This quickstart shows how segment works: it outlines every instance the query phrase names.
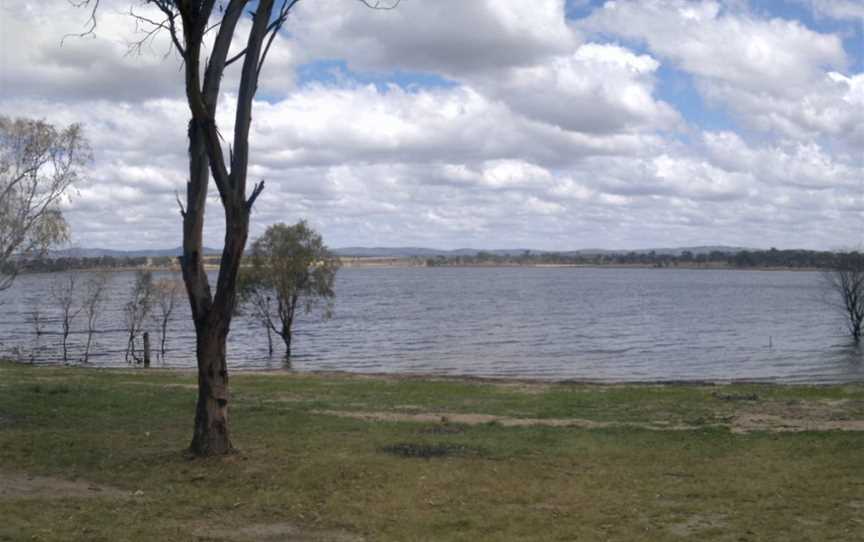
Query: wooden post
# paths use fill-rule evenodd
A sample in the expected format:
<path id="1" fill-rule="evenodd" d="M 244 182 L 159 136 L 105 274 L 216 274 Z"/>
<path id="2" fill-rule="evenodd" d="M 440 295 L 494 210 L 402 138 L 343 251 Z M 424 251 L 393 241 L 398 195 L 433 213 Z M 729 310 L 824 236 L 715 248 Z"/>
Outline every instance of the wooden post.
<path id="1" fill-rule="evenodd" d="M 149 369 L 151 357 L 150 356 L 151 352 L 150 351 L 150 343 L 149 332 L 144 332 L 143 336 L 144 352 L 144 367 Z"/>

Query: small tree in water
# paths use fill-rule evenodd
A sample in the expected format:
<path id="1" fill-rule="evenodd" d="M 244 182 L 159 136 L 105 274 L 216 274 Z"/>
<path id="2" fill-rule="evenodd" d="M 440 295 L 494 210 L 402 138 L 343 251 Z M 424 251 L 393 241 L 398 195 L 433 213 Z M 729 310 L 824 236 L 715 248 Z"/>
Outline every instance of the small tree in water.
<path id="1" fill-rule="evenodd" d="M 837 254 L 834 267 L 822 273 L 828 289 L 834 299 L 833 305 L 838 307 L 845 315 L 849 332 L 856 344 L 860 343 L 864 321 L 864 254 L 855 251 Z"/>
<path id="2" fill-rule="evenodd" d="M 172 318 L 176 305 L 181 298 L 184 287 L 182 280 L 175 278 L 165 278 L 156 282 L 153 289 L 156 301 L 156 307 L 158 310 L 158 314 L 154 315 L 160 327 L 160 359 L 163 364 L 165 363 L 166 348 L 168 325 Z"/>
<path id="3" fill-rule="evenodd" d="M 308 313 L 319 309 L 324 320 L 332 316 L 335 276 L 339 266 L 339 259 L 324 246 L 321 236 L 302 220 L 291 227 L 282 223 L 270 226 L 263 235 L 252 243 L 251 258 L 251 267 L 242 271 L 242 299 L 264 325 L 282 338 L 286 349 L 286 358 L 291 358 L 292 328 L 298 308 Z"/>
<path id="4" fill-rule="evenodd" d="M 139 363 L 144 360 L 137 357 L 135 349 L 135 341 L 142 331 L 145 323 L 151 312 L 154 294 L 154 286 L 151 272 L 139 270 L 136 275 L 129 301 L 124 305 L 124 313 L 127 336 L 127 345 L 125 356 L 127 363 L 132 361 Z"/>

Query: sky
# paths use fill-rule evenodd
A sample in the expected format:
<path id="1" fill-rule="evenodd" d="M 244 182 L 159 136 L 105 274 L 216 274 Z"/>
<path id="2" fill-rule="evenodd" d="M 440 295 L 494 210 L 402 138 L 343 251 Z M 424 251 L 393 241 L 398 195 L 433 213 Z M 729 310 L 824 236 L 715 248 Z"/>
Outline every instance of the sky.
<path id="1" fill-rule="evenodd" d="M 251 237 L 259 236 L 269 224 L 307 219 L 329 246 L 419 246 L 441 248 L 626 249 L 705 245 L 823 249 L 858 247 L 864 242 L 864 0 L 404 0 L 393 10 L 370 10 L 356 0 L 303 0 L 297 5 L 267 59 L 254 108 L 249 179 L 267 184 L 253 211 Z M 94 37 L 63 37 L 86 29 L 88 12 L 63 1 L 1 0 L 0 5 L 0 115 L 42 118 L 58 125 L 82 123 L 95 158 L 62 210 L 72 228 L 72 246 L 124 249 L 167 248 L 182 244 L 176 195 L 185 193 L 188 109 L 184 97 L 181 65 L 166 36 L 159 36 L 136 52 L 128 46 L 142 36 L 128 10 L 149 14 L 138 0 L 102 0 Z M 204 244 L 219 248 L 225 227 L 215 188 L 211 189 Z M 227 72 L 218 115 L 222 133 L 230 133 L 238 73 Z"/>

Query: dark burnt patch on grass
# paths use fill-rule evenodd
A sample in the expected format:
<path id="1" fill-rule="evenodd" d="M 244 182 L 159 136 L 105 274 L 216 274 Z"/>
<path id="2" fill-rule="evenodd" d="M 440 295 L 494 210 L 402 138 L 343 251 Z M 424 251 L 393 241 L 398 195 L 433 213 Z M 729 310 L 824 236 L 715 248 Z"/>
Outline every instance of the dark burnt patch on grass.
<path id="1" fill-rule="evenodd" d="M 444 443 L 419 443 L 403 442 L 380 447 L 380 452 L 405 458 L 418 458 L 425 459 L 440 458 L 452 456 L 465 457 L 479 457 L 485 455 L 485 451 L 480 448 L 458 444 Z"/>

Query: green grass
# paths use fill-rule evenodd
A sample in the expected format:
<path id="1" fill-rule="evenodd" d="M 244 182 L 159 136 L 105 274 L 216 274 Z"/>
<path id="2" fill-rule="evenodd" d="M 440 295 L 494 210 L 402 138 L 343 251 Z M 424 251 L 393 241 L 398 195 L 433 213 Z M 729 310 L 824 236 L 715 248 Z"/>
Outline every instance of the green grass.
<path id="1" fill-rule="evenodd" d="M 472 380 L 371 378 L 331 375 L 236 374 L 232 379 L 231 428 L 238 454 L 225 458 L 192 460 L 182 452 L 190 437 L 195 396 L 193 373 L 41 368 L 0 363 L 0 476 L 17 473 L 85 481 L 119 489 L 129 496 L 47 498 L 46 494 L 3 496 L 0 486 L 0 540 L 353 540 L 549 540 L 864 540 L 864 431 L 831 431 L 734 433 L 730 429 L 741 412 L 799 417 L 806 412 L 823 421 L 864 420 L 864 386 L 798 387 L 744 385 L 737 386 L 507 385 Z M 476 414 L 535 419 L 565 418 L 633 424 L 592 429 L 538 426 L 506 427 L 499 423 L 472 425 L 366 421 L 319 413 L 323 411 Z M 687 427 L 678 431 L 649 430 L 663 425 Z"/>

